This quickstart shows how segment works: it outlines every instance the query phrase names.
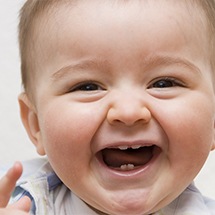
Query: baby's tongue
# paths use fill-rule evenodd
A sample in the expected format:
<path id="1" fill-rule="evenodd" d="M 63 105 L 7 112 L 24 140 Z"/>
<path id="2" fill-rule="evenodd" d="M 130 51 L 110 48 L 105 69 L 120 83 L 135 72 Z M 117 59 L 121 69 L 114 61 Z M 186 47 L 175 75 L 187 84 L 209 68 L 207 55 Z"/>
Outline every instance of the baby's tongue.
<path id="1" fill-rule="evenodd" d="M 130 148 L 126 150 L 114 149 L 105 149 L 102 151 L 103 159 L 107 166 L 115 168 L 119 168 L 123 165 L 132 164 L 135 166 L 141 166 L 146 164 L 152 158 L 153 154 L 152 152 L 153 148 L 154 147 L 142 147 L 138 149 L 132 149 Z"/>

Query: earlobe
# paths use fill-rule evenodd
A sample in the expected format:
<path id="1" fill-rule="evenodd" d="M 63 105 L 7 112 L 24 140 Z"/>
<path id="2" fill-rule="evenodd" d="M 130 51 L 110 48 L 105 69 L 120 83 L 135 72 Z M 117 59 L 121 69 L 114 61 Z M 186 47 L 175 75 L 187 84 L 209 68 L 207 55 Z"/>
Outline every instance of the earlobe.
<path id="1" fill-rule="evenodd" d="M 38 154 L 43 155 L 45 155 L 45 151 L 43 146 L 41 138 L 41 134 L 38 120 L 38 116 L 36 111 L 32 103 L 29 99 L 25 92 L 19 95 L 18 101 L 19 99 L 20 113 L 22 121 L 22 122 L 27 132 L 30 139 L 36 147 Z"/>

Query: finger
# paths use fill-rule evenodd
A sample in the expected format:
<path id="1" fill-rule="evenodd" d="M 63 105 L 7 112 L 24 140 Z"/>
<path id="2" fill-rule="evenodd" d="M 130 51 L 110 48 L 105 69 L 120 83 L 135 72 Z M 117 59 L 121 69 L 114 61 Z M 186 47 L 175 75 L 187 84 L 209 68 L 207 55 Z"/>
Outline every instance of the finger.
<path id="1" fill-rule="evenodd" d="M 29 212 L 31 207 L 31 201 L 29 197 L 25 196 L 24 197 L 19 200 L 19 201 L 9 206 L 8 207 L 8 208 L 12 209 L 21 210 L 19 211 Z"/>
<path id="2" fill-rule="evenodd" d="M 13 191 L 15 187 L 16 183 L 17 179 L 18 180 L 22 173 L 22 167 L 21 163 L 17 162 L 8 170 L 8 171 L 4 177 L 0 180 L 0 207 L 6 207 Z"/>

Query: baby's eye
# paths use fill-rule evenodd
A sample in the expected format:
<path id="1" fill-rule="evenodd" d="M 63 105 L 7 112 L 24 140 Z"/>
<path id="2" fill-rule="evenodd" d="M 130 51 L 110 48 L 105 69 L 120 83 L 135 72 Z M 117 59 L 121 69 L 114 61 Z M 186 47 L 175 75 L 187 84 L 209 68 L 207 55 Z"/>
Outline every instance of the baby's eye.
<path id="1" fill-rule="evenodd" d="M 173 78 L 170 78 L 166 77 L 168 78 L 163 78 L 155 81 L 151 84 L 150 85 L 148 88 L 168 88 L 178 86 L 183 86 L 183 84 L 179 81 Z"/>
<path id="2" fill-rule="evenodd" d="M 103 88 L 97 84 L 95 83 L 87 82 L 85 83 L 81 83 L 77 85 L 71 89 L 71 92 L 80 91 L 94 91 L 103 90 Z"/>

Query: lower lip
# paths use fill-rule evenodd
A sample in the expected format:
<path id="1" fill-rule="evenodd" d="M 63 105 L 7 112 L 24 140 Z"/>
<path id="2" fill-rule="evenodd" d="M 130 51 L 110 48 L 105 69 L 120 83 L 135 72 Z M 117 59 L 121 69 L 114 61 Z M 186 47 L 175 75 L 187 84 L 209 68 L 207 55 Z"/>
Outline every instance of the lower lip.
<path id="1" fill-rule="evenodd" d="M 128 180 L 132 179 L 132 180 L 141 178 L 142 179 L 144 177 L 151 176 L 157 172 L 158 170 L 156 167 L 156 163 L 159 163 L 159 159 L 161 152 L 161 148 L 157 149 L 150 161 L 144 165 L 139 167 L 137 167 L 131 170 L 124 171 L 112 168 L 109 168 L 103 161 L 103 159 L 97 158 L 96 159 L 96 171 L 99 172 L 104 179 L 109 181 L 109 183 L 112 179 L 115 180 L 119 179 L 120 180 Z"/>

